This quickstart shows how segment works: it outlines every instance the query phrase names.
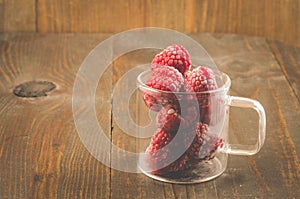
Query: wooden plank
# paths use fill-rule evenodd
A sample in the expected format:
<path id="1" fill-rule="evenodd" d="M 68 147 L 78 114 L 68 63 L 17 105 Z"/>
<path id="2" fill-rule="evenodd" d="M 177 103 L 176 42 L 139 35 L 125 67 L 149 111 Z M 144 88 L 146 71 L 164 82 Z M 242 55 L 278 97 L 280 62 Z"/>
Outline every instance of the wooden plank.
<path id="1" fill-rule="evenodd" d="M 300 41 L 298 35 L 300 31 L 300 27 L 299 14 L 300 4 L 298 0 L 285 1 L 259 0 L 248 1 L 246 0 L 238 0 L 210 1 L 204 0 L 202 1 L 190 0 L 186 2 L 186 8 L 185 12 L 189 13 L 185 22 L 188 28 L 184 30 L 189 33 L 206 32 L 229 33 L 267 37 L 265 38 L 280 40 L 295 45 L 295 44 L 299 45 Z"/>
<path id="2" fill-rule="evenodd" d="M 110 169 L 91 156 L 82 143 L 75 129 L 72 111 L 72 91 L 75 75 L 84 58 L 94 46 L 107 37 L 107 35 L 101 34 L 87 37 L 78 35 L 43 35 L 21 34 L 1 34 L 0 39 L 1 56 L 0 61 L 0 81 L 1 97 L 0 110 L 1 114 L 0 119 L 0 198 L 108 198 L 110 190 Z M 57 88 L 44 97 L 29 99 L 21 98 L 13 95 L 12 90 L 16 85 L 31 80 L 47 80 L 56 84 Z M 101 84 L 97 87 L 98 99 L 102 99 L 102 103 L 97 103 L 97 107 L 106 112 L 104 116 L 101 111 L 97 113 L 99 121 L 105 131 L 110 130 L 110 103 L 105 103 L 110 96 L 110 88 L 111 70 L 107 70 L 102 80 L 107 84 Z"/>
<path id="3" fill-rule="evenodd" d="M 4 4 L 3 0 L 0 0 L 0 32 L 3 32 L 4 30 Z"/>
<path id="4" fill-rule="evenodd" d="M 175 0 L 168 0 L 164 1 L 154 0 L 155 1 L 151 1 L 151 3 L 147 4 L 146 18 L 146 22 L 148 26 L 167 28 L 168 28 L 183 32 L 186 32 L 185 25 L 185 24 L 189 19 L 186 18 L 186 14 L 190 13 L 188 12 L 190 11 L 185 8 L 185 1 Z"/>
<path id="5" fill-rule="evenodd" d="M 299 136 L 298 132 L 300 127 L 293 118 L 299 117 L 300 111 L 300 105 L 291 88 L 284 76 L 266 41 L 261 38 L 250 37 L 243 37 L 231 35 L 214 35 L 196 34 L 194 37 L 207 50 L 222 71 L 228 73 L 232 80 L 231 95 L 253 98 L 259 100 L 265 108 L 267 119 L 267 138 L 265 144 L 259 154 L 249 157 L 239 157 L 230 156 L 228 168 L 224 175 L 215 180 L 219 196 L 232 198 L 245 196 L 252 197 L 285 197 L 296 198 L 300 196 L 300 192 L 295 188 L 299 186 L 300 171 L 299 158 L 299 150 L 296 146 L 300 144 Z M 240 109 L 232 109 L 230 121 L 231 142 L 246 143 L 254 139 L 253 135 L 256 135 L 257 121 L 257 115 L 246 110 Z M 224 186 L 228 186 L 228 189 L 222 189 Z"/>
<path id="6" fill-rule="evenodd" d="M 63 1 L 55 0 L 53 1 L 38 1 L 38 17 L 37 26 L 39 32 L 98 32 L 106 33 L 123 31 L 129 28 L 143 27 L 144 25 L 145 6 L 142 1 L 136 0 L 125 1 L 115 0 L 111 1 L 109 0 L 101 1 L 97 0 L 79 1 L 81 0 Z"/>
<path id="7" fill-rule="evenodd" d="M 300 102 L 300 81 L 299 77 L 300 71 L 299 64 L 300 66 L 300 58 L 299 56 L 300 52 L 300 48 L 295 46 L 289 46 L 279 42 L 269 40 L 268 42 L 273 53 L 280 66 L 283 73 L 287 79 L 290 85 L 298 99 Z"/>
<path id="8" fill-rule="evenodd" d="M 300 24 L 299 16 L 300 4 L 298 0 L 283 1 L 259 0 L 255 0 L 251 1 L 243 0 L 208 1 L 208 0 L 197 1 L 193 0 L 184 1 L 141 1 L 137 0 L 123 1 L 118 0 L 110 1 L 102 1 L 92 0 L 84 1 L 74 0 L 65 2 L 59 1 L 38 1 L 36 6 L 33 0 L 22 1 L 22 3 L 14 1 L 6 1 L 2 0 L 0 7 L 3 11 L 0 20 L 0 31 L 24 31 L 53 32 L 118 32 L 133 28 L 149 26 L 155 26 L 168 28 L 188 33 L 206 32 L 231 33 L 258 36 L 279 40 L 287 43 L 300 45 L 300 38 L 297 36 L 300 31 Z"/>
<path id="9" fill-rule="evenodd" d="M 203 0 L 174 1 L 169 0 L 165 1 L 144 1 L 138 0 L 122 1 L 118 0 L 108 1 L 89 0 L 85 1 L 74 0 L 70 1 L 38 1 L 37 10 L 37 32 L 111 32 L 113 33 L 139 27 L 151 26 L 164 27 L 187 33 L 211 32 L 224 33 L 231 33 L 264 37 L 283 41 L 295 45 L 300 45 L 300 38 L 298 37 L 300 30 L 300 23 L 299 16 L 300 4 L 298 0 L 283 1 L 261 0 L 219 0 L 215 1 Z"/>
<path id="10" fill-rule="evenodd" d="M 2 8 L 0 23 L 0 32 L 21 31 L 31 32 L 35 32 L 36 30 L 36 1 L 34 0 L 26 0 L 22 1 L 14 0 L 1 0 L 0 3 L 0 12 Z"/>
<path id="11" fill-rule="evenodd" d="M 218 34 L 195 34 L 191 36 L 207 50 L 222 71 L 228 73 L 232 80 L 231 95 L 254 98 L 260 101 L 265 108 L 267 116 L 267 140 L 259 154 L 250 157 L 230 156 L 228 166 L 224 174 L 216 179 L 206 183 L 191 185 L 175 185 L 158 182 L 141 174 L 127 173 L 106 167 L 91 155 L 81 142 L 74 125 L 71 103 L 74 78 L 83 59 L 98 43 L 109 36 L 101 34 L 89 35 L 78 35 L 68 34 L 60 35 L 50 34 L 46 35 L 34 34 L 0 34 L 0 178 L 0 198 L 145 198 L 275 198 L 300 198 L 300 177 L 299 152 L 300 139 L 299 135 L 300 125 L 297 119 L 300 115 L 300 104 L 295 94 L 295 90 L 287 80 L 292 75 L 285 76 L 281 68 L 282 63 L 287 71 L 296 69 L 297 49 L 276 42 L 273 44 L 261 38 Z M 136 139 L 128 135 L 118 125 L 110 110 L 124 112 L 127 103 L 112 107 L 111 103 L 112 91 L 122 77 L 131 69 L 140 64 L 149 63 L 156 50 L 141 50 L 126 54 L 117 59 L 112 66 L 108 68 L 98 85 L 96 96 L 96 113 L 100 124 L 108 136 L 116 146 L 128 151 L 136 151 Z M 257 114 L 253 111 L 233 108 L 230 115 L 230 142 L 254 143 L 257 125 Z M 25 99 L 14 96 L 12 92 L 15 86 L 30 80 L 47 80 L 55 83 L 58 87 L 45 97 L 32 99 Z M 119 151 L 111 151 L 111 165 L 122 163 Z M 135 118 L 135 98 L 132 98 L 130 107 Z M 98 142 L 94 147 L 101 147 Z"/>

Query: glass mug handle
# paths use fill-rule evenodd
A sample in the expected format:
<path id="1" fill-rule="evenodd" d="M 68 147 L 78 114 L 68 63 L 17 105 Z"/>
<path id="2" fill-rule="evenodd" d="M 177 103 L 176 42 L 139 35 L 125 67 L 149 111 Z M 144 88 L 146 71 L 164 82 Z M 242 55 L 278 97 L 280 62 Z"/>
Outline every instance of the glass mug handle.
<path id="1" fill-rule="evenodd" d="M 262 105 L 258 101 L 247 98 L 241 97 L 232 96 L 228 96 L 228 100 L 227 102 L 229 106 L 234 107 L 247 108 L 251 108 L 257 111 L 259 118 L 258 135 L 258 139 L 256 143 L 257 144 L 251 145 L 231 144 L 229 143 L 225 144 L 224 148 L 223 149 L 225 153 L 237 155 L 253 155 L 257 153 L 261 148 L 264 143 L 266 134 L 265 128 L 266 130 L 266 118 L 264 109 Z"/>

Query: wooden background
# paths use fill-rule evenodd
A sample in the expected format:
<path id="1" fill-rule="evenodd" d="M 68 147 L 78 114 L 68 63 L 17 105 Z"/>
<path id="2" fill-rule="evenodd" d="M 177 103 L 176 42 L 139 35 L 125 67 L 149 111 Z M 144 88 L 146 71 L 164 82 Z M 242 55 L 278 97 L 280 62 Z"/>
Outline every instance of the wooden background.
<path id="1" fill-rule="evenodd" d="M 248 157 L 230 155 L 227 169 L 222 176 L 206 183 L 191 185 L 176 185 L 158 182 L 140 174 L 122 172 L 106 166 L 91 155 L 84 145 L 75 127 L 72 108 L 73 87 L 76 75 L 83 60 L 95 46 L 113 34 L 51 34 L 21 33 L 1 33 L 0 38 L 0 181 L 0 199 L 98 199 L 102 198 L 115 199 L 132 198 L 151 199 L 188 199 L 192 198 L 247 199 L 259 198 L 286 199 L 300 199 L 300 120 L 300 48 L 261 38 L 236 35 L 199 33 L 189 35 L 205 48 L 222 71 L 226 72 L 232 78 L 231 95 L 253 98 L 261 102 L 265 108 L 267 117 L 267 139 L 262 149 L 257 155 Z M 113 90 L 125 73 L 138 65 L 148 63 L 156 51 L 150 50 L 139 50 L 121 56 L 108 67 L 99 81 L 95 100 L 96 104 L 95 112 L 100 124 L 108 139 L 118 147 L 127 151 L 134 151 L 137 140 L 130 136 L 120 128 L 113 114 L 115 110 L 119 113 L 127 108 L 125 99 L 123 104 L 114 105 Z M 230 143 L 246 143 L 256 136 L 257 115 L 249 110 L 233 108 L 230 113 Z M 46 80 L 56 84 L 57 88 L 44 97 L 27 99 L 14 96 L 12 90 L 18 85 L 33 80 Z M 123 156 L 110 148 L 102 158 L 109 158 L 112 165 L 120 161 L 125 168 L 124 159 L 129 156 Z M 92 147 L 102 147 L 102 143 L 92 137 Z M 107 57 L 113 57 L 115 52 L 110 47 L 107 51 Z M 128 92 L 128 86 L 121 88 Z M 80 110 L 86 110 L 85 106 Z"/>
<path id="2" fill-rule="evenodd" d="M 300 32 L 300 0 L 184 0 L 166 0 L 164 1 L 156 0 L 70 0 L 66 1 L 56 0 L 0 0 L 0 32 L 16 32 L 61 33 L 96 33 L 114 33 L 137 27 L 153 26 L 170 28 L 187 33 L 212 32 L 223 33 L 233 33 L 247 35 L 260 36 L 285 42 L 291 44 L 300 46 L 300 37 L 298 36 Z"/>

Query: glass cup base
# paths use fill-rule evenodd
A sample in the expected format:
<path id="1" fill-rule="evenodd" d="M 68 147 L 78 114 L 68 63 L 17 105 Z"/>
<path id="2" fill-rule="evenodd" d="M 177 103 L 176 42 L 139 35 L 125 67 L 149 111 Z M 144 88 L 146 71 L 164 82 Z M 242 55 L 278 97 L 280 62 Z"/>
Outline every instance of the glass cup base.
<path id="1" fill-rule="evenodd" d="M 224 163 L 223 166 L 221 162 L 216 156 L 214 159 L 207 161 L 202 161 L 195 164 L 188 169 L 181 171 L 173 173 L 162 175 L 153 174 L 144 170 L 139 166 L 140 171 L 147 176 L 156 180 L 169 183 L 180 184 L 192 184 L 205 182 L 216 178 L 222 174 L 225 170 Z"/>

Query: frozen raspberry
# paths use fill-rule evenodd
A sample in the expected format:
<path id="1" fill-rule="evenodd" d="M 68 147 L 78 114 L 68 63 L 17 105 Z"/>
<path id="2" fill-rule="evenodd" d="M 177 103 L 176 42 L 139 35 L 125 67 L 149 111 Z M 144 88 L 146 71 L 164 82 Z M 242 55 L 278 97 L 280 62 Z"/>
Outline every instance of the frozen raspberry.
<path id="1" fill-rule="evenodd" d="M 146 85 L 152 88 L 163 91 L 167 91 L 176 92 L 180 91 L 180 90 L 184 83 L 184 78 L 182 74 L 178 72 L 175 68 L 167 66 L 163 66 L 165 67 L 158 67 L 154 69 L 149 79 L 147 80 Z"/>
<path id="2" fill-rule="evenodd" d="M 208 131 L 208 125 L 200 122 L 198 122 L 191 131 L 189 135 L 186 135 L 185 142 L 186 145 L 190 143 L 191 143 L 187 151 L 187 152 L 191 158 L 198 159 L 199 159 L 200 150 L 202 147 L 204 140 L 204 138 Z M 190 140 L 193 139 L 193 141 Z"/>
<path id="3" fill-rule="evenodd" d="M 198 159 L 203 160 L 208 160 L 213 159 L 218 148 L 223 146 L 223 139 L 221 138 L 219 138 L 215 135 L 211 135 L 207 134 L 204 136 L 203 143 L 200 148 L 198 155 Z"/>
<path id="4" fill-rule="evenodd" d="M 202 92 L 213 90 L 218 88 L 214 72 L 209 68 L 205 66 L 199 66 L 193 70 L 186 73 L 185 83 L 184 87 L 187 92 L 197 92 L 194 94 L 187 95 L 189 99 L 189 101 L 192 101 L 195 105 L 195 98 L 197 99 L 198 107 L 199 105 L 200 117 L 200 121 L 209 124 L 210 122 L 212 109 L 211 111 L 211 98 L 209 93 L 199 93 L 198 92 Z"/>
<path id="5" fill-rule="evenodd" d="M 208 125 L 200 122 L 198 122 L 195 126 L 191 133 L 188 135 L 186 135 L 185 142 L 185 144 L 190 143 L 192 144 L 191 145 L 186 147 L 189 147 L 186 153 L 190 156 L 189 157 L 195 160 L 208 160 L 213 159 L 218 148 L 223 146 L 223 142 L 222 138 L 219 138 L 215 135 L 208 133 L 209 127 Z M 194 139 L 191 143 L 191 138 L 195 138 Z"/>
<path id="6" fill-rule="evenodd" d="M 213 90 L 217 88 L 217 85 L 214 72 L 209 68 L 205 66 L 200 66 L 186 73 L 185 86 L 185 90 L 188 92 L 201 92 L 206 91 Z"/>
<path id="7" fill-rule="evenodd" d="M 176 134 L 177 131 L 181 122 L 181 117 L 178 113 L 176 109 L 170 106 L 165 106 L 167 107 L 162 108 L 158 114 L 156 120 L 157 126 L 163 130 L 171 133 Z"/>
<path id="8" fill-rule="evenodd" d="M 172 134 L 166 132 L 161 129 L 158 129 L 158 130 L 153 136 L 151 139 L 151 142 L 147 150 L 149 152 L 153 152 L 158 150 L 162 148 L 166 145 L 169 144 L 173 137 Z"/>
<path id="9" fill-rule="evenodd" d="M 153 69 L 160 65 L 163 66 L 171 66 L 175 68 L 181 73 L 184 75 L 189 69 L 191 64 L 191 62 L 189 54 L 185 48 L 183 46 L 174 44 L 168 47 L 161 52 L 155 56 L 152 62 L 152 69 Z"/>
<path id="10" fill-rule="evenodd" d="M 158 129 L 156 133 L 153 136 L 150 144 L 146 150 L 147 158 L 147 162 L 146 162 L 149 168 L 154 172 L 151 173 L 158 174 L 164 174 L 177 171 L 183 170 L 186 162 L 187 162 L 188 158 L 185 154 L 181 155 L 181 157 L 177 158 L 178 154 L 180 154 L 185 151 L 184 150 L 182 146 L 184 145 L 181 143 L 182 139 L 178 139 L 176 143 L 174 139 L 172 143 L 170 143 L 172 140 L 174 136 L 171 134 L 166 132 L 161 129 Z"/>
<path id="11" fill-rule="evenodd" d="M 150 91 L 152 90 L 148 90 L 143 93 L 143 98 L 145 102 L 145 103 L 151 110 L 158 111 L 160 110 L 162 106 L 170 105 L 177 106 L 178 101 L 176 96 L 173 92 L 178 92 L 184 84 L 184 78 L 180 72 L 174 68 L 169 66 L 165 66 L 163 67 L 159 67 L 154 69 L 151 75 L 148 80 L 147 79 L 146 85 L 156 90 Z M 168 92 L 163 92 L 163 91 L 167 91 Z"/>
<path id="12" fill-rule="evenodd" d="M 171 105 L 175 107 L 178 107 L 178 102 L 176 97 L 175 94 L 171 93 L 161 93 L 153 92 L 149 91 L 151 92 L 144 92 L 143 95 L 143 99 L 147 107 L 152 110 L 157 112 L 161 110 L 162 107 L 166 106 Z"/>

